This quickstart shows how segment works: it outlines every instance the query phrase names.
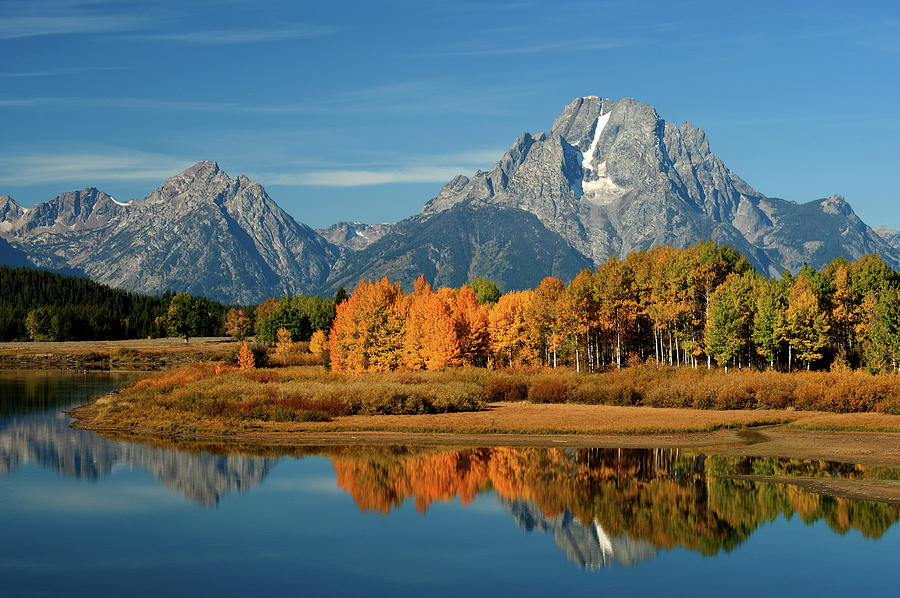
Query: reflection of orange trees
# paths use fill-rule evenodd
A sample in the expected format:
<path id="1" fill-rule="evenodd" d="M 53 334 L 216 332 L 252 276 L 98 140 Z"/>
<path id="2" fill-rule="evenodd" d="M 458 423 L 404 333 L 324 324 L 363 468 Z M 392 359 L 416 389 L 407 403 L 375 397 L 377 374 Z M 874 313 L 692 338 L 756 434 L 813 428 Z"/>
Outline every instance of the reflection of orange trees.
<path id="1" fill-rule="evenodd" d="M 484 487 L 489 479 L 488 466 L 491 451 L 486 448 L 481 450 L 451 452 L 428 456 L 411 457 L 399 460 L 344 460 L 339 457 L 333 458 L 338 485 L 351 494 L 362 510 L 372 510 L 386 514 L 394 508 L 398 508 L 407 497 L 414 498 L 417 510 L 424 513 L 434 501 L 448 501 L 459 495 L 462 504 L 469 504 Z"/>
<path id="2" fill-rule="evenodd" d="M 707 469 L 721 469 L 720 458 L 682 455 L 677 449 L 653 450 L 509 448 L 485 448 L 421 455 L 379 453 L 332 456 L 339 486 L 352 495 L 361 509 L 387 513 L 411 497 L 422 514 L 434 501 L 447 501 L 459 497 L 463 504 L 469 504 L 479 492 L 493 487 L 501 498 L 531 500 L 549 518 L 567 511 L 587 526 L 597 521 L 610 536 L 627 535 L 667 549 L 678 545 L 709 554 L 732 549 L 746 539 L 759 525 L 783 515 L 790 518 L 795 513 L 808 523 L 823 519 L 837 532 L 858 529 L 867 536 L 878 537 L 900 517 L 897 506 L 820 496 L 790 485 L 708 477 Z"/>

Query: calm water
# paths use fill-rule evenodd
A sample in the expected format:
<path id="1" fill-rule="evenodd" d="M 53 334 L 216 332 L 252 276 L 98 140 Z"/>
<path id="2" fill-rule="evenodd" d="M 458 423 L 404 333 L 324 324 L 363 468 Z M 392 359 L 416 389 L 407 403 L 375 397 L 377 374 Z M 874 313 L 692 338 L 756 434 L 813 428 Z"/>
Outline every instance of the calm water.
<path id="1" fill-rule="evenodd" d="M 544 449 L 496 448 L 449 450 L 405 446 L 304 449 L 281 455 L 234 455 L 110 441 L 88 432 L 73 431 L 61 410 L 118 387 L 123 378 L 96 375 L 68 377 L 0 374 L 0 595 L 257 595 L 280 592 L 290 595 L 554 595 L 559 593 L 649 595 L 897 595 L 900 509 L 895 505 L 821 497 L 792 486 L 721 477 L 750 474 L 899 479 L 897 470 L 805 461 L 710 457 L 673 450 Z"/>

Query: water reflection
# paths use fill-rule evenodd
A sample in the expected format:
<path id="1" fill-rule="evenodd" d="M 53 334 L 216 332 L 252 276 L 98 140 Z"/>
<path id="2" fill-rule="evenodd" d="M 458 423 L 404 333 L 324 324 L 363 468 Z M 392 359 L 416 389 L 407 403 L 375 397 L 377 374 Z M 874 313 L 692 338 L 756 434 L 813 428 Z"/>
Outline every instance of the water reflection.
<path id="1" fill-rule="evenodd" d="M 598 521 L 586 526 L 567 511 L 558 515 L 548 516 L 532 500 L 518 499 L 501 499 L 506 509 L 520 527 L 526 531 L 536 531 L 552 534 L 556 543 L 570 561 L 582 567 L 593 569 L 619 564 L 632 566 L 656 556 L 659 548 L 644 540 L 633 540 L 626 534 L 616 537 L 610 536 Z"/>
<path id="2" fill-rule="evenodd" d="M 655 557 L 661 549 L 681 547 L 708 555 L 731 551 L 762 525 L 780 518 L 798 517 L 808 524 L 823 520 L 838 534 L 853 530 L 877 539 L 900 518 L 898 505 L 821 496 L 795 485 L 760 481 L 761 476 L 867 480 L 899 480 L 900 472 L 892 469 L 806 460 L 745 458 L 699 455 L 674 449 L 650 450 L 526 448 L 497 447 L 456 450 L 403 446 L 275 448 L 254 456 L 228 453 L 220 447 L 189 447 L 110 440 L 89 432 L 70 429 L 61 408 L 85 402 L 91 395 L 115 388 L 122 380 L 99 377 L 67 384 L 51 380 L 30 380 L 11 394 L 9 380 L 0 379 L 3 415 L 0 419 L 0 475 L 7 475 L 29 462 L 68 477 L 96 481 L 111 475 L 119 467 L 146 470 L 171 490 L 202 506 L 216 506 L 226 494 L 244 492 L 260 485 L 280 459 L 313 455 L 330 458 L 338 487 L 350 496 L 361 511 L 388 515 L 410 500 L 423 515 L 436 503 L 457 500 L 467 506 L 480 496 L 493 496 L 512 520 L 525 532 L 550 534 L 568 559 L 579 566 L 592 569 L 618 564 L 631 566 Z"/>
<path id="3" fill-rule="evenodd" d="M 214 507 L 227 493 L 246 491 L 260 483 L 278 460 L 273 458 L 233 455 L 217 455 L 206 452 L 193 454 L 169 447 L 155 447 L 144 444 L 112 441 L 90 432 L 70 429 L 68 417 L 60 410 L 85 403 L 93 396 L 114 390 L 127 378 L 114 376 L 7 375 L 0 378 L 0 394 L 4 416 L 0 418 L 0 474 L 8 474 L 24 463 L 34 463 L 67 477 L 95 481 L 110 475 L 116 467 L 139 468 L 151 473 L 173 491 L 201 505 Z"/>
<path id="4" fill-rule="evenodd" d="M 786 519 L 797 515 L 808 524 L 823 520 L 839 534 L 854 529 L 871 538 L 878 538 L 900 518 L 898 505 L 823 496 L 792 485 L 731 477 L 763 472 L 789 476 L 898 480 L 897 470 L 806 460 L 737 458 L 689 454 L 677 449 L 651 450 L 518 448 L 487 448 L 414 455 L 406 447 L 393 450 L 342 449 L 332 456 L 339 486 L 351 495 L 362 510 L 388 513 L 409 498 L 423 514 L 435 502 L 457 498 L 466 505 L 480 492 L 494 491 L 521 528 L 552 533 L 558 545 L 574 563 L 593 568 L 615 563 L 633 564 L 653 556 L 659 548 L 683 547 L 709 555 L 730 551 L 745 541 L 758 527 L 783 515 Z"/>

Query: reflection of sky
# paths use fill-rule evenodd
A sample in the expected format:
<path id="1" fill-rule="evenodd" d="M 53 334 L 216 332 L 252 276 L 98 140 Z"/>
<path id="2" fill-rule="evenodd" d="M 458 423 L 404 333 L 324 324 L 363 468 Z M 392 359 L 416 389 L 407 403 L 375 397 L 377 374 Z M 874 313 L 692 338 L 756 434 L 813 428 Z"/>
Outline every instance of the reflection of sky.
<path id="1" fill-rule="evenodd" d="M 19 440 L 52 438 L 53 448 L 77 459 L 108 453 L 117 455 L 112 466 L 96 477 L 74 478 L 53 467 L 54 459 L 22 461 L 0 480 L 0 595 L 15 595 L 37 590 L 60 595 L 256 594 L 353 595 L 494 595 L 601 594 L 649 595 L 688 592 L 693 595 L 757 595 L 761 593 L 808 595 L 884 595 L 893 589 L 896 554 L 900 554 L 900 530 L 894 525 L 877 541 L 866 539 L 857 531 L 836 535 L 823 520 L 808 526 L 797 516 L 763 525 L 733 551 L 709 558 L 682 548 L 658 551 L 653 559 L 586 573 L 569 562 L 552 533 L 522 531 L 496 492 L 482 492 L 466 507 L 457 500 L 433 503 L 423 516 L 410 498 L 388 515 L 361 512 L 353 497 L 337 487 L 332 459 L 322 457 L 231 460 L 106 441 L 92 434 L 68 429 L 63 419 L 52 413 L 14 416 L 0 423 L 0 435 L 17 426 L 31 431 Z M 217 508 L 204 508 L 196 497 L 217 493 Z M 192 475 L 200 493 L 181 483 Z"/>
<path id="2" fill-rule="evenodd" d="M 455 594 L 541 594 L 615 592 L 646 594 L 688 587 L 696 595 L 758 595 L 761 584 L 776 584 L 773 593 L 833 595 L 854 591 L 888 589 L 900 545 L 900 534 L 892 528 L 876 543 L 855 532 L 836 536 L 823 521 L 807 527 L 798 517 L 763 526 L 731 554 L 709 559 L 683 549 L 663 550 L 658 557 L 632 568 L 616 567 L 588 573 L 571 566 L 549 534 L 523 532 L 499 505 L 494 493 L 480 493 L 468 508 L 455 501 L 433 504 L 425 516 L 417 513 L 411 500 L 387 516 L 360 512 L 350 495 L 327 489 L 334 476 L 330 459 L 315 457 L 302 459 L 283 458 L 262 483 L 247 493 L 225 495 L 217 509 L 203 509 L 163 488 L 148 472 L 119 469 L 96 483 L 82 483 L 29 464 L 0 480 L 0 530 L 0 575 L 6 588 L 40 588 L 60 593 L 148 595 L 165 592 L 236 595 L 241 593 L 340 594 L 450 595 Z M 837 571 L 852 571 L 852 576 L 833 575 Z"/>

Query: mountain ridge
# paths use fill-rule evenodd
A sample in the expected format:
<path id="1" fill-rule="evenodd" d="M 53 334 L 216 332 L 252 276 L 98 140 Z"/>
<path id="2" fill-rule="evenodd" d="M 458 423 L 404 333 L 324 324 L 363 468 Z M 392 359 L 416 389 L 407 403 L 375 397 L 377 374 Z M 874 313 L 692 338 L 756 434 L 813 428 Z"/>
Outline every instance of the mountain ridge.
<path id="1" fill-rule="evenodd" d="M 355 284 L 358 279 L 389 275 L 407 284 L 424 272 L 431 283 L 456 286 L 476 276 L 495 277 L 503 289 L 533 287 L 547 274 L 570 279 L 579 268 L 601 265 L 607 258 L 658 245 L 686 247 L 705 239 L 729 244 L 746 255 L 756 268 L 769 276 L 799 270 L 805 263 L 820 269 L 838 254 L 850 259 L 877 252 L 893 268 L 900 268 L 900 233 L 884 227 L 869 228 L 841 195 L 800 203 L 763 195 L 734 173 L 712 152 L 705 131 L 687 121 L 677 125 L 662 119 L 653 107 L 628 98 L 613 100 L 586 95 L 569 103 L 553 122 L 549 132 L 523 133 L 489 170 L 454 177 L 417 213 L 398 223 L 342 222 L 316 231 L 290 216 L 270 198 L 261 184 L 242 175 L 230 177 L 211 161 L 202 161 L 168 179 L 144 199 L 123 203 L 95 188 L 68 192 L 26 210 L 7 195 L 0 198 L 0 253 L 41 268 L 85 275 L 104 283 L 140 292 L 186 291 L 226 301 L 249 303 L 288 293 L 320 293 Z"/>
<path id="2" fill-rule="evenodd" d="M 657 245 L 683 247 L 704 239 L 730 243 L 746 254 L 756 268 L 769 275 L 798 270 L 805 262 L 821 268 L 838 248 L 850 259 L 866 253 L 879 253 L 895 267 L 900 266 L 898 253 L 859 219 L 840 195 L 801 204 L 764 196 L 735 174 L 711 151 L 705 131 L 686 121 L 680 127 L 662 119 L 653 107 L 628 98 L 616 100 L 587 96 L 573 100 L 554 121 L 550 133 L 522 134 L 490 170 L 452 179 L 426 205 L 422 213 L 435 213 L 461 202 L 489 203 L 515 207 L 534 213 L 542 222 L 599 265 L 608 258 Z M 796 214 L 814 218 L 821 231 L 797 226 Z M 820 238 L 841 239 L 839 248 L 819 246 Z M 849 222 L 839 222 L 829 216 L 840 214 Z"/>

